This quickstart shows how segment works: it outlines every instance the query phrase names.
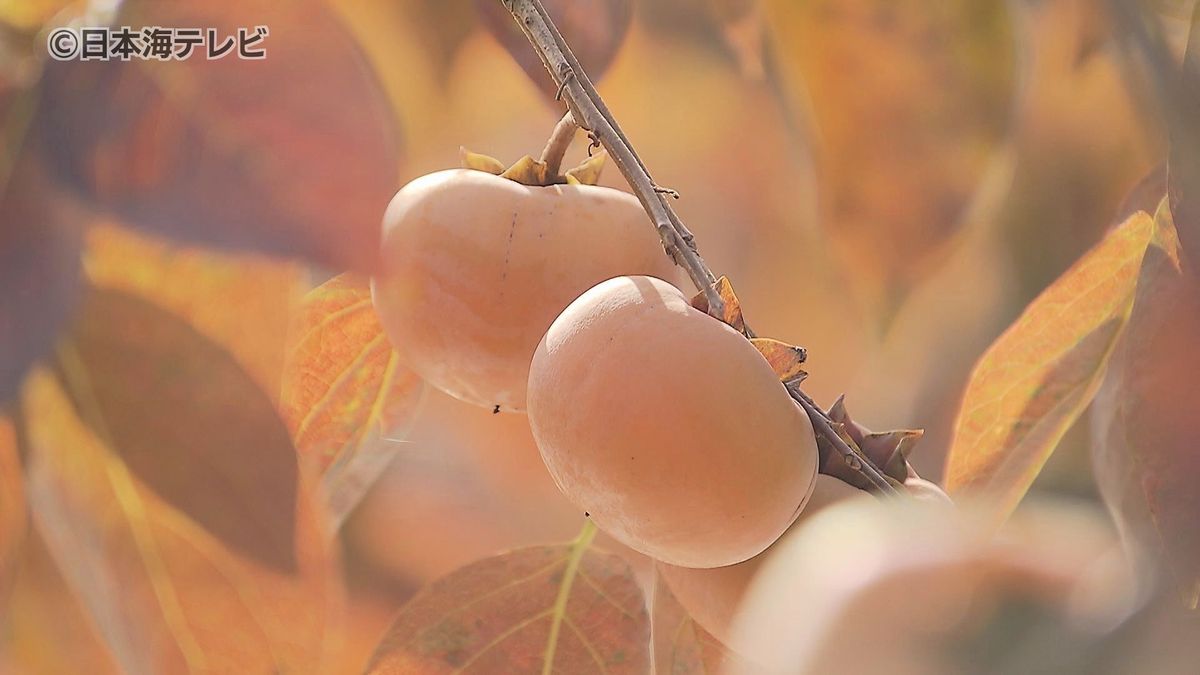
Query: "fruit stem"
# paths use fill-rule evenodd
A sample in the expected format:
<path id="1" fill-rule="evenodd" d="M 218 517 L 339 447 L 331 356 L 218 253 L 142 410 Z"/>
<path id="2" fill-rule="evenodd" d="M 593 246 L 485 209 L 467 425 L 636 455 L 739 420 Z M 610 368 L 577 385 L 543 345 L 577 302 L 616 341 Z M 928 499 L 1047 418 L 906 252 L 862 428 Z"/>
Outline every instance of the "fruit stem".
<path id="1" fill-rule="evenodd" d="M 604 146 L 650 217 L 662 241 L 664 249 L 680 267 L 685 269 L 696 288 L 703 293 L 708 303 L 708 313 L 719 320 L 724 315 L 724 303 L 716 289 L 716 277 L 700 255 L 693 235 L 684 225 L 667 200 L 680 197 L 675 191 L 657 185 L 548 14 L 540 0 L 500 0 L 510 12 L 559 88 L 559 98 L 565 101 L 570 116 L 578 126 L 588 132 L 593 142 Z M 815 431 L 823 437 L 884 494 L 899 494 L 868 458 L 838 435 L 829 416 L 796 387 L 788 385 L 787 391 L 809 416 Z"/>
<path id="2" fill-rule="evenodd" d="M 555 126 L 540 157 L 540 161 L 546 165 L 546 175 L 548 181 L 555 182 L 560 175 L 562 162 L 566 152 L 574 138 L 579 128 L 571 111 L 569 109 Z"/>
<path id="3" fill-rule="evenodd" d="M 605 147 L 654 223 L 666 251 L 678 265 L 684 268 L 697 288 L 705 293 L 711 315 L 721 317 L 724 306 L 714 287 L 716 279 L 697 251 L 693 236 L 683 225 L 667 201 L 669 196 L 678 197 L 674 192 L 655 184 L 648 172 L 547 13 L 539 0 L 502 0 L 552 76 L 575 121 L 596 141 Z"/>

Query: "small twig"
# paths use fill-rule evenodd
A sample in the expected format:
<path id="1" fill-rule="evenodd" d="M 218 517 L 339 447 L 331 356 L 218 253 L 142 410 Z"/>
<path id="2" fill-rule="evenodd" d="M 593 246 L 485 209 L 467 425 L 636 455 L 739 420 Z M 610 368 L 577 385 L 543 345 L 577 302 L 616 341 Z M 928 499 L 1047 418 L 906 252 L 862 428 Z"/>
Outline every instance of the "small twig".
<path id="1" fill-rule="evenodd" d="M 723 317 L 724 303 L 715 289 L 716 278 L 700 255 L 693 235 L 683 224 L 667 200 L 678 197 L 677 193 L 657 185 L 558 30 L 539 0 L 502 0 L 551 75 L 572 119 L 589 134 L 590 139 L 603 145 L 649 215 L 662 240 L 665 250 L 679 266 L 683 267 L 697 288 L 705 294 L 710 315 Z M 816 432 L 822 436 L 874 485 L 884 494 L 897 494 L 896 490 L 866 456 L 848 444 L 836 432 L 828 415 L 794 384 L 785 388 L 799 406 L 808 414 Z M 754 334 L 747 326 L 747 335 Z"/>
<path id="2" fill-rule="evenodd" d="M 540 159 L 547 167 L 547 180 L 552 180 L 560 175 L 562 161 L 579 128 L 571 112 L 567 111 L 556 125 L 542 152 Z"/>

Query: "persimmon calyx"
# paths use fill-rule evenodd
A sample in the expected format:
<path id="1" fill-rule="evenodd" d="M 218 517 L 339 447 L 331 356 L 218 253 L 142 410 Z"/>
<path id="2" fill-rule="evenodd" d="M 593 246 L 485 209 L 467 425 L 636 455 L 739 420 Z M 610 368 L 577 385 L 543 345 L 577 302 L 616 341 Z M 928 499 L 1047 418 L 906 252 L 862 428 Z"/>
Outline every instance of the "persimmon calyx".
<path id="1" fill-rule="evenodd" d="M 736 330 L 741 333 L 746 334 L 746 327 L 739 301 L 728 278 L 723 275 L 715 282 L 714 288 L 724 304 L 722 316 L 716 317 Z M 692 297 L 690 304 L 695 308 L 701 311 L 713 315 L 709 310 L 709 304 L 704 292 L 702 291 Z"/>
<path id="2" fill-rule="evenodd" d="M 464 147 L 460 147 L 460 159 L 462 168 L 481 171 L 502 177 L 527 186 L 545 186 L 565 184 L 576 185 L 596 185 L 608 154 L 604 151 L 593 154 L 576 166 L 559 175 L 552 175 L 547 164 L 528 155 L 522 157 L 507 167 L 499 160 L 490 156 L 473 152 Z"/>
<path id="3" fill-rule="evenodd" d="M 874 432 L 853 420 L 848 414 L 843 395 L 830 407 L 828 414 L 838 435 L 846 442 L 861 450 L 863 455 L 877 466 L 889 483 L 903 491 L 906 482 L 921 479 L 908 460 L 917 442 L 923 435 L 923 430 L 904 429 L 881 432 Z M 818 437 L 821 462 L 820 472 L 835 476 L 860 489 L 872 490 L 873 486 L 837 452 L 823 438 Z"/>

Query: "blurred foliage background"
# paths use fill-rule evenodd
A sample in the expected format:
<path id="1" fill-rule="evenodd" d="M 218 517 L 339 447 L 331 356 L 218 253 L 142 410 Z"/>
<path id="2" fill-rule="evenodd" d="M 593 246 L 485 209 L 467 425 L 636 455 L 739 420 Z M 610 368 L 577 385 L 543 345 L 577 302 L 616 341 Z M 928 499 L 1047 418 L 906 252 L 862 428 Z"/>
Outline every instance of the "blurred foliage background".
<path id="1" fill-rule="evenodd" d="M 912 460 L 923 476 L 938 479 L 959 400 L 973 361 L 1033 297 L 1133 208 L 1152 208 L 1163 193 L 1164 130 L 1140 60 L 1130 56 L 1110 15 L 1094 0 L 966 0 L 954 3 L 883 0 L 629 0 L 546 3 L 564 11 L 560 26 L 588 63 L 609 63 L 597 86 L 657 181 L 682 194 L 676 207 L 713 270 L 730 277 L 756 330 L 808 348 L 809 394 L 826 405 L 845 392 L 857 418 L 875 428 L 912 427 L 927 431 Z M 571 538 L 581 519 L 545 474 L 524 417 L 491 414 L 432 391 L 395 460 L 345 525 L 342 536 L 352 608 L 351 648 L 366 658 L 395 607 L 423 584 L 472 560 L 515 546 Z M 350 40 L 378 79 L 397 150 L 366 162 L 378 190 L 331 196 L 327 207 L 381 214 L 389 191 L 424 173 L 457 165 L 460 145 L 510 162 L 538 151 L 562 111 L 526 44 L 509 32 L 506 14 L 491 0 L 343 0 L 321 8 L 322 23 L 297 22 L 319 62 L 335 42 Z M 37 169 L 18 164 L 20 129 L 37 138 L 39 115 L 131 126 L 116 144 L 134 149 L 114 162 L 184 161 L 134 143 L 169 126 L 169 116 L 141 128 L 120 118 L 143 119 L 146 109 L 116 89 L 97 88 L 74 110 L 33 110 L 31 122 L 20 120 L 22 94 L 36 85 L 40 29 L 80 15 L 81 5 L 52 0 L 0 0 L 0 44 L 6 124 L 4 156 L 11 197 L 20 177 L 95 160 L 110 127 L 69 139 L 77 156 Z M 328 129 L 356 127 L 362 113 L 324 89 L 335 72 L 273 85 L 292 94 L 248 88 L 211 113 L 239 122 L 260 115 L 253 133 L 273 134 L 296 154 L 272 160 L 252 185 L 286 204 L 333 171 L 326 166 L 307 182 L 287 176 L 298 163 L 349 165 L 373 144 L 369 133 L 348 146 Z M 35 534 L 21 564 L 33 581 L 15 586 L 9 601 L 27 616 L 26 635 L 2 634 L 25 650 L 8 658 L 50 672 L 63 645 L 95 659 L 91 672 L 103 672 L 104 657 L 73 606 L 57 583 Z M 212 290 L 215 304 L 253 295 L 257 284 L 274 284 L 273 297 L 292 297 L 358 260 L 337 252 L 306 266 L 251 255 L 237 260 L 255 270 Z M 91 231 L 89 276 L 132 277 L 158 255 L 167 269 L 179 269 L 181 254 L 156 250 L 155 234 L 130 242 Z M 1095 498 L 1085 423 L 1071 430 L 1034 490 Z M 124 233 L 141 215 L 116 207 L 94 212 L 77 202 L 125 190 L 171 191 L 168 183 L 125 173 L 132 186 L 99 189 L 85 177 L 59 203 L 68 216 Z M 1194 3 L 1159 1 L 1144 5 L 1178 55 L 1183 49 Z M 282 353 L 261 345 L 234 356 L 273 394 Z M 311 119 L 275 121 L 269 107 L 289 98 L 330 101 Z M 284 320 L 268 303 L 252 311 L 281 345 Z M 39 299 L 12 310 L 30 324 L 60 309 Z M 212 3 L 241 26 L 260 22 L 258 13 L 231 3 Z M 198 320 L 216 336 L 244 330 L 216 318 Z M 9 206 L 4 225 L 43 214 Z M 625 187 L 610 165 L 601 183 Z M 272 39 L 284 40 L 286 25 L 272 25 Z M 566 161 L 585 153 L 582 135 Z M 230 208 L 256 197 L 238 192 Z M 204 313 L 181 299 L 182 312 Z"/>

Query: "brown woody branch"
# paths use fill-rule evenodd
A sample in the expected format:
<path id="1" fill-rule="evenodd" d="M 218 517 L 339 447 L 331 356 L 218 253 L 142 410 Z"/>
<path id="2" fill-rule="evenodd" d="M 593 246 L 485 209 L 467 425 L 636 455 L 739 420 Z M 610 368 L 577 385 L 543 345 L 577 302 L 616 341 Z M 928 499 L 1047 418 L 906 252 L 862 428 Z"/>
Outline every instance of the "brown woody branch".
<path id="1" fill-rule="evenodd" d="M 665 250 L 680 267 L 684 268 L 697 288 L 705 294 L 710 315 L 721 317 L 725 306 L 714 286 L 716 278 L 699 254 L 694 237 L 683 224 L 667 199 L 679 197 L 674 191 L 657 185 L 568 46 L 539 0 L 501 0 L 517 22 L 559 88 L 559 96 L 566 104 L 568 112 L 558 124 L 576 124 L 587 132 L 593 141 L 603 145 L 649 215 L 661 238 Z M 840 436 L 829 416 L 795 385 L 787 385 L 786 389 L 794 400 L 809 416 L 815 429 L 846 461 L 847 465 L 857 470 L 883 494 L 897 494 L 896 490 L 864 454 Z M 557 128 L 552 138 L 571 135 Z"/>

